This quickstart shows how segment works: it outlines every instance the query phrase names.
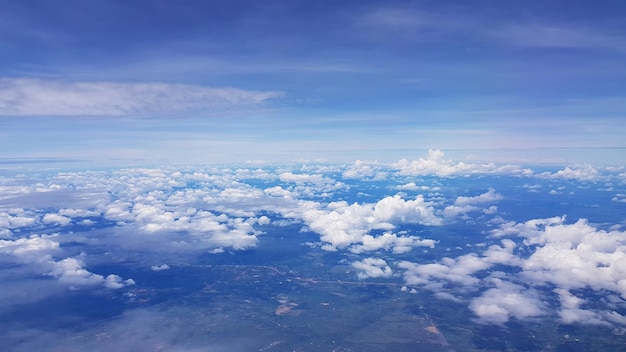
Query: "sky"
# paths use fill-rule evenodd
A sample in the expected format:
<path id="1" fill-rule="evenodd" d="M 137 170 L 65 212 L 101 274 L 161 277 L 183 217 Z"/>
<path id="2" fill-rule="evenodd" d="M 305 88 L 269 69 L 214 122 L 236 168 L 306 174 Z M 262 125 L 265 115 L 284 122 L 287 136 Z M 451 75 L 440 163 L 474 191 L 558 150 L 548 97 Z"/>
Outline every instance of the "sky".
<path id="1" fill-rule="evenodd" d="M 626 64 L 626 4 L 622 1 L 294 1 L 61 1 L 0 1 L 0 162 L 7 165 L 38 161 L 78 161 L 93 165 L 226 162 L 258 160 L 269 161 L 319 160 L 339 161 L 411 159 L 429 149 L 440 149 L 461 159 L 526 162 L 583 163 L 587 162 L 622 163 L 626 158 Z"/>

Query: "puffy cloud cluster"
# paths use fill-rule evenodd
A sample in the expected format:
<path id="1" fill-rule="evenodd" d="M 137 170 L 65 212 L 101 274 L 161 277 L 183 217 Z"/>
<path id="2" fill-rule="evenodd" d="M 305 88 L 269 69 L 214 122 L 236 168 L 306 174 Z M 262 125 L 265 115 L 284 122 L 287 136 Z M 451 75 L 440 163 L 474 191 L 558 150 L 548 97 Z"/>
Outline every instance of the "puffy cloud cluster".
<path id="1" fill-rule="evenodd" d="M 452 175 L 463 173 L 469 173 L 475 170 L 476 166 L 463 163 L 463 162 L 454 163 L 450 160 L 443 159 L 444 153 L 439 150 L 429 150 L 427 158 L 420 157 L 418 160 L 410 161 L 406 159 L 403 159 L 392 165 L 399 170 L 399 173 L 403 175 L 419 176 L 430 175 L 434 175 L 442 177 L 448 177 Z"/>
<path id="2" fill-rule="evenodd" d="M 136 283 L 131 279 L 124 280 L 117 275 L 112 274 L 105 277 L 86 270 L 83 262 L 80 258 L 70 257 L 55 261 L 52 254 L 60 253 L 59 242 L 52 240 L 52 236 L 42 236 L 32 235 L 27 238 L 21 238 L 14 240 L 0 240 L 0 255 L 10 256 L 16 262 L 23 265 L 29 265 L 34 271 L 38 271 L 40 274 L 57 278 L 59 282 L 72 288 L 76 288 L 84 286 L 102 286 L 113 289 L 117 289 L 134 284 Z"/>
<path id="3" fill-rule="evenodd" d="M 443 258 L 440 263 L 418 264 L 406 261 L 402 261 L 398 265 L 399 268 L 405 269 L 404 276 L 405 282 L 409 285 L 423 285 L 432 288 L 439 288 L 449 283 L 465 286 L 472 286 L 477 284 L 481 281 L 473 275 L 476 273 L 487 269 L 491 266 L 485 259 L 473 254 L 466 254 L 455 259 L 449 258 Z"/>
<path id="4" fill-rule="evenodd" d="M 58 278 L 59 282 L 66 284 L 71 287 L 74 288 L 82 286 L 97 286 L 101 285 L 111 289 L 116 289 L 135 284 L 134 280 L 130 279 L 124 280 L 117 275 L 111 274 L 105 278 L 104 276 L 90 272 L 84 268 L 84 263 L 78 258 L 66 258 L 57 262 L 51 262 L 51 270 L 46 274 Z"/>
<path id="5" fill-rule="evenodd" d="M 434 248 L 437 241 L 430 239 L 422 239 L 417 236 L 399 236 L 396 234 L 389 232 L 385 232 L 384 234 L 377 236 L 367 234 L 362 237 L 360 244 L 355 244 L 350 247 L 350 251 L 357 254 L 369 251 L 374 251 L 382 249 L 387 250 L 392 250 L 393 253 L 398 254 L 411 251 L 415 247 L 423 247 Z"/>
<path id="6" fill-rule="evenodd" d="M 407 191 L 428 191 L 432 190 L 435 191 L 440 189 L 437 187 L 432 187 L 424 185 L 419 186 L 414 182 L 410 182 L 405 184 L 396 186 L 395 188 L 396 190 Z"/>
<path id="7" fill-rule="evenodd" d="M 0 212 L 0 238 L 10 238 L 12 235 L 12 230 L 21 228 L 28 227 L 35 225 L 39 220 L 39 216 L 32 214 L 28 214 L 22 209 L 14 209 L 8 212 Z"/>
<path id="8" fill-rule="evenodd" d="M 383 259 L 375 258 L 366 258 L 366 259 L 352 263 L 352 266 L 359 271 L 357 274 L 358 279 L 363 280 L 369 278 L 379 278 L 383 277 L 385 278 L 393 276 L 393 272 L 389 265 Z"/>
<path id="9" fill-rule="evenodd" d="M 559 315 L 562 321 L 567 324 L 571 324 L 576 323 L 590 325 L 601 325 L 610 326 L 613 324 L 626 325 L 626 317 L 620 314 L 615 311 L 583 309 L 582 306 L 588 304 L 588 300 L 578 297 L 566 289 L 557 288 L 554 291 L 559 297 L 561 308 L 559 312 Z"/>
<path id="10" fill-rule="evenodd" d="M 501 324 L 512 318 L 524 319 L 545 314 L 548 306 L 544 301 L 544 296 L 551 293 L 544 288 L 553 287 L 561 303 L 558 313 L 564 323 L 604 324 L 626 324 L 626 318 L 613 309 L 609 303 L 604 309 L 590 306 L 586 300 L 573 295 L 579 290 L 591 290 L 613 304 L 623 308 L 626 297 L 626 232 L 617 230 L 607 231 L 591 226 L 584 218 L 570 224 L 565 223 L 565 217 L 535 219 L 520 223 L 510 222 L 502 224 L 490 234 L 494 237 L 504 237 L 498 245 L 493 245 L 478 253 L 470 253 L 455 258 L 444 258 L 436 263 L 421 264 L 404 261 L 397 266 L 404 270 L 404 280 L 408 286 L 421 286 L 436 291 L 443 299 L 461 300 L 451 293 L 464 294 L 492 286 L 470 301 L 470 308 L 483 322 Z M 488 275 L 495 265 L 505 265 L 516 269 L 512 275 L 494 272 Z"/>
<path id="11" fill-rule="evenodd" d="M 621 202 L 626 203 L 626 194 L 618 193 L 612 199 L 612 201 L 619 202 Z"/>
<path id="12" fill-rule="evenodd" d="M 497 211 L 497 207 L 493 206 L 486 209 L 482 209 L 476 205 L 494 202 L 503 199 L 502 195 L 496 193 L 495 189 L 491 188 L 487 192 L 477 196 L 471 197 L 461 196 L 457 197 L 453 205 L 447 206 L 444 210 L 444 216 L 449 218 L 454 217 L 471 212 L 483 210 L 486 214 L 492 214 Z"/>
<path id="13" fill-rule="evenodd" d="M 167 264 L 163 264 L 159 265 L 152 265 L 151 268 L 152 271 L 162 271 L 170 269 L 170 266 Z"/>
<path id="14" fill-rule="evenodd" d="M 346 185 L 331 178 L 320 174 L 297 173 L 287 172 L 278 174 L 278 180 L 287 184 L 286 187 L 298 197 L 324 198 L 332 196 L 333 192 L 347 187 Z M 295 186 L 290 185 L 293 182 Z"/>
<path id="15" fill-rule="evenodd" d="M 601 177 L 601 173 L 590 165 L 585 165 L 585 166 L 573 168 L 567 167 L 561 170 L 557 171 L 553 173 L 547 172 L 536 175 L 539 177 L 549 179 L 562 179 L 566 180 L 589 181 L 598 181 Z"/>
<path id="16" fill-rule="evenodd" d="M 536 317 L 545 314 L 544 305 L 539 298 L 536 292 L 525 287 L 507 282 L 497 278 L 491 280 L 495 286 L 482 293 L 482 295 L 473 299 L 470 303 L 469 307 L 479 318 L 483 322 L 498 324 L 506 323 L 512 317 L 519 319 L 526 319 L 532 317 Z"/>
<path id="17" fill-rule="evenodd" d="M 374 241 L 364 238 L 372 230 L 390 230 L 395 228 L 395 224 L 408 223 L 436 226 L 442 224 L 442 220 L 434 214 L 435 210 L 423 197 L 419 196 L 412 200 L 405 200 L 398 195 L 391 197 L 385 197 L 376 203 L 350 204 L 344 201 L 330 203 L 324 208 L 319 207 L 305 208 L 299 214 L 310 229 L 320 234 L 322 241 L 327 244 L 322 247 L 327 250 L 342 249 L 354 244 L 362 244 L 371 248 Z M 382 240 L 381 245 L 389 244 Z M 370 241 L 366 245 L 363 241 Z M 388 240 L 394 237 L 389 235 Z M 392 240 L 397 243 L 398 239 Z"/>
<path id="18" fill-rule="evenodd" d="M 129 213 L 132 218 L 131 225 L 143 233 L 152 234 L 159 234 L 185 232 L 191 236 L 187 241 L 192 241 L 196 245 L 207 247 L 220 247 L 225 246 L 237 249 L 243 249 L 256 246 L 257 241 L 257 231 L 252 227 L 260 220 L 254 217 L 246 219 L 238 218 L 231 218 L 224 214 L 218 215 L 208 211 L 199 211 L 194 208 L 188 208 L 183 211 L 168 211 L 159 206 L 138 203 L 133 206 Z M 106 215 L 111 216 L 109 210 Z"/>
<path id="19" fill-rule="evenodd" d="M 494 236 L 516 235 L 524 238 L 523 243 L 536 249 L 522 264 L 524 278 L 537 284 L 550 283 L 566 289 L 590 288 L 594 290 L 605 290 L 618 293 L 626 300 L 626 231 L 609 231 L 599 230 L 591 225 L 583 218 L 572 224 L 565 224 L 565 216 L 545 219 L 537 219 L 518 224 L 508 223 L 493 232 Z"/>
<path id="20" fill-rule="evenodd" d="M 375 161 L 366 161 L 358 160 L 347 168 L 346 168 L 342 175 L 343 179 L 364 179 L 383 180 L 388 176 L 389 172 L 385 169 L 383 165 Z"/>
<path id="21" fill-rule="evenodd" d="M 68 225 L 71 221 L 71 218 L 62 215 L 50 213 L 49 214 L 45 214 L 42 219 L 43 224 L 53 224 L 57 225 L 62 226 Z"/>
<path id="22" fill-rule="evenodd" d="M 281 173 L 278 177 L 280 181 L 285 182 L 291 182 L 300 184 L 305 183 L 334 183 L 336 182 L 332 179 L 324 176 L 320 174 L 305 174 L 301 173 L 299 174 L 295 174 L 291 172 L 284 172 L 286 173 Z"/>
<path id="23" fill-rule="evenodd" d="M 0 254 L 11 255 L 21 262 L 36 262 L 50 260 L 51 256 L 50 253 L 53 252 L 59 248 L 59 243 L 50 239 L 50 237 L 46 236 L 31 235 L 30 237 L 20 238 L 13 240 L 0 240 Z"/>
<path id="24" fill-rule="evenodd" d="M 514 174 L 523 175 L 532 175 L 532 171 L 528 169 L 523 169 L 515 165 L 506 165 L 498 166 L 492 163 L 484 164 L 470 164 L 462 162 L 455 162 L 448 159 L 444 159 L 444 153 L 440 150 L 434 150 L 430 149 L 426 158 L 421 157 L 417 160 L 410 161 L 405 158 L 391 165 L 393 168 L 397 169 L 400 175 L 415 176 L 428 176 L 432 175 L 442 177 L 448 177 L 461 176 L 473 174 L 492 173 Z"/>

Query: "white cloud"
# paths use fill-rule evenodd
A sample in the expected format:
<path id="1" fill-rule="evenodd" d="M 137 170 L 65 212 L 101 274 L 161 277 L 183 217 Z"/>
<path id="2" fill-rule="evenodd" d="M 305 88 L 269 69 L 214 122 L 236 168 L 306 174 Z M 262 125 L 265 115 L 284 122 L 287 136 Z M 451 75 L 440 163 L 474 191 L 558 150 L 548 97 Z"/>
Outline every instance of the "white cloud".
<path id="1" fill-rule="evenodd" d="M 82 261 L 77 258 L 70 257 L 57 261 L 53 260 L 52 254 L 60 252 L 59 246 L 59 242 L 51 240 L 52 236 L 41 236 L 33 235 L 28 238 L 20 238 L 12 241 L 8 240 L 0 240 L 0 254 L 11 255 L 16 262 L 25 265 L 29 265 L 33 270 L 45 275 L 51 276 L 57 278 L 59 282 L 71 286 L 69 287 L 102 285 L 109 288 L 120 288 L 125 286 L 135 284 L 132 279 L 123 281 L 118 275 L 110 275 L 106 279 L 101 275 L 95 274 L 85 269 Z"/>
<path id="2" fill-rule="evenodd" d="M 524 287 L 506 282 L 499 279 L 492 279 L 496 286 L 486 291 L 480 296 L 472 300 L 469 306 L 472 311 L 478 316 L 480 321 L 487 323 L 500 324 L 506 323 L 512 317 L 519 319 L 524 319 L 543 315 L 543 305 L 535 292 Z"/>
<path id="3" fill-rule="evenodd" d="M 279 175 L 279 179 L 283 182 L 304 183 L 322 184 L 327 183 L 335 183 L 336 181 L 320 174 L 312 174 L 314 175 L 306 174 L 295 174 L 290 172 L 286 172 Z"/>
<path id="4" fill-rule="evenodd" d="M 163 264 L 159 265 L 152 265 L 151 268 L 152 271 L 161 271 L 170 269 L 170 266 L 167 264 Z"/>
<path id="5" fill-rule="evenodd" d="M 357 277 L 362 280 L 369 278 L 391 277 L 393 274 L 393 272 L 389 265 L 382 259 L 376 258 L 366 258 L 366 259 L 352 263 L 352 266 L 358 270 Z"/>
<path id="6" fill-rule="evenodd" d="M 390 232 L 386 232 L 379 236 L 374 236 L 367 234 L 363 236 L 360 244 L 356 244 L 350 247 L 350 251 L 354 253 L 362 253 L 366 251 L 372 251 L 381 249 L 390 250 L 395 254 L 404 253 L 410 251 L 415 247 L 425 247 L 434 248 L 436 241 L 431 239 L 421 239 L 416 236 L 398 236 L 395 234 Z"/>
<path id="7" fill-rule="evenodd" d="M 108 288 L 116 289 L 135 284 L 135 283 L 132 279 L 124 280 L 120 277 L 112 274 L 106 277 L 106 278 L 101 275 L 90 272 L 84 268 L 84 264 L 79 258 L 66 258 L 57 262 L 51 262 L 51 269 L 47 274 L 56 278 L 62 283 L 66 284 L 73 288 L 76 288 L 82 286 L 93 286 L 102 285 Z"/>
<path id="8" fill-rule="evenodd" d="M 433 281 L 449 282 L 465 286 L 472 286 L 480 283 L 480 280 L 473 275 L 478 272 L 489 268 L 492 265 L 484 259 L 479 257 L 474 254 L 466 254 L 455 259 L 449 258 L 444 258 L 438 263 L 420 264 L 404 261 L 399 263 L 398 267 L 406 270 L 403 275 L 406 283 L 409 285 L 425 285 L 429 284 Z"/>
<path id="9" fill-rule="evenodd" d="M 586 165 L 581 167 L 575 168 L 566 167 L 563 169 L 553 173 L 547 172 L 541 173 L 536 176 L 539 177 L 549 179 L 562 179 L 567 180 L 590 181 L 597 181 L 601 179 L 601 175 L 599 171 L 594 168 L 590 165 Z"/>
<path id="10" fill-rule="evenodd" d="M 292 192 L 289 191 L 279 186 L 273 186 L 275 187 L 265 188 L 264 193 L 270 196 L 277 197 L 284 197 L 289 198 L 293 196 Z"/>
<path id="11" fill-rule="evenodd" d="M 602 315 L 597 312 L 590 310 L 581 309 L 580 306 L 586 303 L 586 300 L 580 298 L 573 295 L 572 293 L 565 289 L 556 289 L 554 290 L 558 295 L 561 303 L 561 307 L 559 314 L 561 321 L 565 324 L 572 324 L 577 323 L 589 325 L 611 325 L 602 316 Z"/>
<path id="12" fill-rule="evenodd" d="M 42 262 L 50 259 L 50 254 L 59 248 L 59 242 L 51 240 L 49 236 L 45 236 L 32 235 L 27 238 L 20 238 L 13 240 L 0 240 L 0 253 L 11 255 L 18 258 L 19 261 L 32 262 Z"/>
<path id="13" fill-rule="evenodd" d="M 21 116 L 116 116 L 153 115 L 178 113 L 253 106 L 281 96 L 281 92 L 269 91 L 254 91 L 231 88 L 212 88 L 201 86 L 178 84 L 153 83 L 79 82 L 22 78 L 1 78 L 0 83 L 0 115 Z"/>
<path id="14" fill-rule="evenodd" d="M 618 202 L 622 202 L 626 203 L 626 194 L 617 193 L 612 199 L 612 201 Z"/>
<path id="15" fill-rule="evenodd" d="M 127 286 L 135 285 L 135 281 L 132 279 L 123 280 L 120 276 L 113 274 L 111 274 L 106 277 L 105 283 L 105 287 L 112 289 L 118 289 Z"/>
<path id="16" fill-rule="evenodd" d="M 489 188 L 488 192 L 473 197 L 469 197 L 461 196 L 457 197 L 454 204 L 460 206 L 480 204 L 493 202 L 499 200 L 503 198 L 500 194 L 496 193 L 495 189 Z"/>
<path id="17" fill-rule="evenodd" d="M 496 245 L 489 246 L 482 254 L 485 261 L 491 264 L 502 264 L 514 266 L 518 266 L 522 264 L 522 259 L 517 256 L 513 253 L 517 246 L 515 242 L 509 239 L 503 239 L 501 242 L 502 246 Z"/>
<path id="18" fill-rule="evenodd" d="M 526 241 L 531 244 L 536 243 L 542 245 L 523 263 L 524 276 L 531 280 L 538 282 L 549 282 L 564 288 L 579 288 L 588 287 L 595 290 L 604 289 L 620 293 L 625 300 L 626 298 L 626 266 L 626 232 L 614 231 L 610 232 L 600 231 L 588 225 L 585 220 L 581 220 L 572 225 L 558 224 L 552 224 L 537 233 L 529 233 Z"/>
<path id="19" fill-rule="evenodd" d="M 375 161 L 367 161 L 357 160 L 343 172 L 342 177 L 345 179 L 364 179 L 383 180 L 387 178 L 388 172 L 383 170 L 383 165 Z"/>
<path id="20" fill-rule="evenodd" d="M 506 264 L 519 266 L 522 270 L 518 275 L 526 283 L 537 286 L 554 285 L 561 302 L 560 316 L 564 323 L 602 324 L 607 325 L 624 321 L 619 314 L 599 309 L 593 310 L 580 308 L 586 301 L 571 294 L 571 290 L 590 289 L 601 295 L 614 294 L 619 295 L 626 300 L 626 232 L 615 230 L 610 231 L 600 230 L 588 224 L 584 218 L 572 224 L 565 224 L 565 217 L 551 218 L 530 220 L 524 223 L 505 223 L 491 233 L 495 236 L 514 236 L 523 238 L 523 244 L 526 249 L 533 249 L 527 258 L 514 257 L 510 251 L 501 251 L 498 255 Z"/>
<path id="21" fill-rule="evenodd" d="M 490 188 L 487 192 L 477 196 L 472 197 L 460 196 L 456 198 L 454 205 L 448 206 L 443 211 L 445 217 L 449 218 L 456 217 L 460 215 L 481 210 L 482 209 L 476 206 L 476 205 L 493 202 L 500 200 L 504 197 L 496 192 L 494 188 Z M 492 214 L 496 212 L 498 208 L 491 207 L 482 210 L 484 214 Z"/>
<path id="22" fill-rule="evenodd" d="M 45 224 L 55 224 L 61 226 L 65 226 L 67 225 L 71 222 L 71 218 L 57 214 L 49 213 L 50 214 L 45 214 L 43 218 L 42 217 L 42 222 Z"/>
<path id="23" fill-rule="evenodd" d="M 451 160 L 443 160 L 444 154 L 441 150 L 429 150 L 427 159 L 421 158 L 414 161 L 408 161 L 407 159 L 403 159 L 392 165 L 398 169 L 401 175 L 410 175 L 414 176 L 427 175 L 436 175 L 442 177 L 447 177 L 455 174 L 471 172 L 475 167 L 472 165 L 468 165 L 462 162 L 454 164 Z"/>
<path id="24" fill-rule="evenodd" d="M 417 191 L 427 191 L 432 189 L 432 187 L 423 185 L 422 186 L 418 186 L 415 182 L 410 182 L 405 184 L 394 187 L 396 190 Z"/>
<path id="25" fill-rule="evenodd" d="M 0 229 L 4 228 L 8 230 L 13 229 L 24 227 L 33 226 L 38 220 L 38 216 L 34 215 L 29 216 L 23 213 L 23 209 L 20 209 L 19 214 L 13 214 L 6 212 L 0 212 Z"/>
<path id="26" fill-rule="evenodd" d="M 342 249 L 356 243 L 363 243 L 363 238 L 372 229 L 389 230 L 394 228 L 395 224 L 412 223 L 434 226 L 440 225 L 443 221 L 434 215 L 434 208 L 420 196 L 412 200 L 405 200 L 397 195 L 392 197 L 386 197 L 374 204 L 369 203 L 363 204 L 354 203 L 350 205 L 343 201 L 329 203 L 324 210 L 319 204 L 309 203 L 299 203 L 302 207 L 297 215 L 303 219 L 310 229 L 320 234 L 322 241 L 328 244 L 322 248 L 329 250 Z"/>
<path id="27" fill-rule="evenodd" d="M 500 174 L 531 175 L 532 171 L 528 169 L 522 169 L 518 166 L 514 165 L 509 165 L 497 166 L 493 163 L 485 164 L 471 164 L 444 159 L 444 153 L 439 150 L 428 150 L 428 155 L 426 159 L 420 157 L 418 160 L 410 161 L 404 158 L 391 166 L 399 170 L 397 174 L 411 176 L 424 176 L 433 175 L 441 177 L 450 177 L 477 174 L 493 173 Z"/>

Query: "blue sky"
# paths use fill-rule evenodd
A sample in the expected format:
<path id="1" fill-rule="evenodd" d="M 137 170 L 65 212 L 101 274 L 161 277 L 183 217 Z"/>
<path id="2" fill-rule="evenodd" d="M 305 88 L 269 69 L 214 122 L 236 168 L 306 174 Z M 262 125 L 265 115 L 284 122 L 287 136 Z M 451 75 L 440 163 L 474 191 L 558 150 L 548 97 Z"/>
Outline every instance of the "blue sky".
<path id="1" fill-rule="evenodd" d="M 74 158 L 95 163 L 217 162 L 254 160 L 287 161 L 302 159 L 346 160 L 365 159 L 396 160 L 421 155 L 424 149 L 435 148 L 467 157 L 542 162 L 625 161 L 626 65 L 626 5 L 621 1 L 445 1 L 314 1 L 189 1 L 179 2 L 157 1 L 1 1 L 0 34 L 0 158 Z"/>

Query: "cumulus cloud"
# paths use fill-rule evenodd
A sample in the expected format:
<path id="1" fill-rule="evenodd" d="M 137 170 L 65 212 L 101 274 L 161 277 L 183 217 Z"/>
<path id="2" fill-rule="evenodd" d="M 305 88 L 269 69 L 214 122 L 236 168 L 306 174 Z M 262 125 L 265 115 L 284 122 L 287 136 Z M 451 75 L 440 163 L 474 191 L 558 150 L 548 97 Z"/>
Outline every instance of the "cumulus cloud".
<path id="1" fill-rule="evenodd" d="M 43 224 L 55 224 L 60 226 L 64 226 L 68 225 L 71 221 L 71 218 L 57 214 L 49 213 L 50 214 L 45 214 L 42 219 Z"/>
<path id="2" fill-rule="evenodd" d="M 512 284 L 496 278 L 493 281 L 496 287 L 487 290 L 480 296 L 472 300 L 469 306 L 472 311 L 479 317 L 479 321 L 487 323 L 500 324 L 506 323 L 512 317 L 519 319 L 526 319 L 530 317 L 536 317 L 545 314 L 543 311 L 543 305 L 535 292 L 519 285 Z"/>
<path id="3" fill-rule="evenodd" d="M 374 236 L 367 234 L 363 236 L 361 242 L 350 247 L 350 251 L 354 253 L 362 253 L 368 251 L 373 251 L 381 249 L 389 250 L 391 249 L 393 253 L 397 254 L 411 251 L 415 247 L 423 247 L 434 248 L 437 241 L 430 239 L 422 239 L 417 236 L 399 236 L 390 232 L 386 232 L 379 236 Z"/>
<path id="4" fill-rule="evenodd" d="M 423 185 L 419 186 L 414 182 L 410 182 L 405 184 L 396 186 L 395 188 L 396 190 L 417 191 L 427 191 L 433 189 L 433 187 Z M 437 190 L 436 186 L 434 190 Z"/>
<path id="5" fill-rule="evenodd" d="M 461 196 L 457 197 L 454 204 L 459 206 L 472 205 L 487 203 L 493 202 L 499 200 L 503 198 L 500 194 L 496 193 L 495 189 L 489 188 L 488 192 L 473 197 L 469 197 Z"/>
<path id="6" fill-rule="evenodd" d="M 442 220 L 434 215 L 434 209 L 421 195 L 412 200 L 405 200 L 397 195 L 392 197 L 385 197 L 376 203 L 350 204 L 344 201 L 329 203 L 325 209 L 321 209 L 319 205 L 317 207 L 305 208 L 299 214 L 311 230 L 320 234 L 322 241 L 327 243 L 324 249 L 331 250 L 342 249 L 356 243 L 363 243 L 364 236 L 370 231 L 375 229 L 384 230 L 390 230 L 394 228 L 394 224 L 411 223 L 433 226 L 441 225 Z"/>
<path id="7" fill-rule="evenodd" d="M 530 221 L 519 227 L 519 235 L 525 237 L 524 243 L 541 245 L 535 251 L 523 264 L 524 274 L 527 278 L 540 282 L 550 282 L 565 288 L 578 288 L 589 287 L 595 289 L 605 289 L 620 293 L 626 300 L 626 270 L 622 270 L 626 264 L 626 232 L 599 230 L 589 225 L 586 220 L 582 219 L 573 224 L 563 224 L 564 218 L 553 218 L 542 221 Z"/>
<path id="8" fill-rule="evenodd" d="M 33 226 L 38 221 L 39 217 L 35 215 L 31 215 L 25 214 L 23 209 L 17 209 L 12 212 L 0 212 L 0 229 L 6 229 L 9 236 L 9 230 L 24 227 Z M 0 237 L 2 234 L 1 230 L 0 231 Z"/>
<path id="9" fill-rule="evenodd" d="M 59 242 L 53 240 L 47 236 L 32 235 L 27 238 L 20 238 L 13 240 L 0 240 L 0 253 L 2 254 L 14 256 L 21 262 L 40 262 L 50 260 L 52 252 L 56 251 L 59 247 Z"/>
<path id="10" fill-rule="evenodd" d="M 151 270 L 154 271 L 161 271 L 170 269 L 170 266 L 167 264 L 162 264 L 160 265 L 155 265 L 151 266 Z"/>
<path id="11" fill-rule="evenodd" d="M 474 254 L 466 254 L 455 259 L 449 258 L 443 258 L 439 263 L 419 264 L 406 261 L 402 261 L 398 265 L 399 268 L 406 269 L 403 275 L 405 282 L 409 285 L 430 285 L 433 281 L 446 283 L 448 282 L 465 286 L 472 286 L 480 283 L 480 279 L 474 276 L 475 273 L 488 269 L 492 264 Z"/>
<path id="12" fill-rule="evenodd" d="M 438 262 L 424 264 L 405 261 L 399 263 L 398 267 L 404 270 L 403 277 L 408 286 L 421 286 L 434 291 L 437 298 L 459 300 L 453 293 L 466 294 L 485 286 L 495 286 L 488 289 L 479 296 L 471 299 L 469 307 L 483 323 L 504 324 L 512 318 L 525 319 L 547 314 L 547 307 L 536 288 L 552 285 L 558 287 L 554 291 L 559 297 L 562 306 L 558 311 L 563 323 L 569 324 L 574 323 L 603 325 L 626 324 L 626 318 L 613 310 L 585 309 L 586 300 L 572 295 L 571 290 L 590 289 L 607 298 L 614 297 L 615 302 L 625 298 L 626 286 L 626 250 L 624 246 L 626 233 L 617 231 L 606 232 L 594 228 L 582 220 L 572 224 L 564 224 L 564 218 L 535 219 L 522 224 L 504 223 L 501 229 L 493 231 L 500 236 L 520 236 L 524 239 L 520 245 L 510 238 L 502 239 L 500 245 L 491 245 L 479 253 L 465 254 L 454 259 L 444 258 Z M 509 275 L 495 272 L 484 278 L 479 273 L 488 273 L 495 265 L 504 265 L 520 269 Z M 525 256 L 515 252 L 520 246 L 523 253 L 532 252 Z M 523 286 L 514 282 L 524 282 Z"/>
<path id="13" fill-rule="evenodd" d="M 359 271 L 356 276 L 361 280 L 369 278 L 391 277 L 393 274 L 392 270 L 385 260 L 378 258 L 367 258 L 361 261 L 353 262 L 352 266 Z"/>
<path id="14" fill-rule="evenodd" d="M 334 183 L 337 182 L 333 180 L 320 174 L 295 174 L 290 172 L 286 172 L 279 175 L 279 180 L 283 182 L 304 183 Z"/>
<path id="15" fill-rule="evenodd" d="M 39 271 L 41 274 L 57 278 L 59 282 L 74 288 L 82 286 L 95 286 L 99 285 L 115 289 L 134 284 L 132 279 L 124 280 L 120 277 L 112 274 L 105 278 L 101 275 L 90 272 L 84 268 L 84 264 L 80 258 L 69 257 L 56 261 L 53 259 L 52 254 L 59 252 L 59 242 L 53 240 L 48 236 L 41 236 L 33 235 L 28 238 L 21 238 L 14 240 L 0 240 L 0 254 L 9 255 L 13 257 L 16 262 L 25 265 L 31 265 L 34 271 Z"/>
<path id="16" fill-rule="evenodd" d="M 567 167 L 554 173 L 546 172 L 536 175 L 539 177 L 549 179 L 578 180 L 579 181 L 597 181 L 601 179 L 601 173 L 590 165 L 585 165 L 585 166 L 573 168 Z"/>
<path id="17" fill-rule="evenodd" d="M 251 216 L 247 218 L 231 217 L 225 214 L 217 214 L 211 211 L 203 210 L 197 210 L 189 205 L 194 205 L 201 199 L 209 200 L 208 195 L 202 192 L 188 192 L 169 195 L 164 194 L 140 195 L 134 196 L 132 200 L 117 200 L 105 207 L 104 216 L 109 220 L 124 221 L 118 226 L 128 228 L 135 228 L 141 233 L 155 235 L 149 240 L 156 241 L 173 242 L 171 249 L 231 247 L 235 249 L 243 249 L 256 246 L 258 232 L 254 228 L 254 224 L 268 224 L 269 218 L 265 217 L 256 218 L 253 212 L 239 211 L 240 215 Z M 230 188 L 220 192 L 220 196 L 232 201 L 236 198 L 247 199 L 264 195 L 258 190 L 257 194 L 245 192 L 245 190 Z M 186 233 L 191 235 L 184 239 L 171 236 L 177 233 Z"/>
<path id="18" fill-rule="evenodd" d="M 391 165 L 397 170 L 400 175 L 415 176 L 424 176 L 433 175 L 441 177 L 452 177 L 462 175 L 489 173 L 495 173 L 531 175 L 532 171 L 528 169 L 522 169 L 518 166 L 514 165 L 509 165 L 497 166 L 493 163 L 483 164 L 470 164 L 462 162 L 455 162 L 448 159 L 444 159 L 444 153 L 440 150 L 428 150 L 427 158 L 421 157 L 417 160 L 410 161 L 405 158 Z"/>
<path id="19" fill-rule="evenodd" d="M 466 172 L 471 172 L 476 166 L 466 164 L 462 162 L 455 163 L 450 160 L 443 159 L 444 153 L 439 150 L 429 150 L 428 155 L 426 159 L 420 157 L 418 160 L 410 161 L 406 159 L 403 159 L 392 165 L 399 170 L 399 173 L 403 175 L 410 175 L 414 176 L 427 175 L 436 175 L 442 177 L 447 177 L 456 174 Z"/>
<path id="20" fill-rule="evenodd" d="M 618 193 L 612 199 L 612 201 L 618 202 L 622 202 L 626 203 L 626 194 Z"/>
<path id="21" fill-rule="evenodd" d="M 554 218 L 535 219 L 522 223 L 505 223 L 491 233 L 495 236 L 514 236 L 523 238 L 523 245 L 533 250 L 527 258 L 504 258 L 509 263 L 516 263 L 523 270 L 518 274 L 526 282 L 537 286 L 554 285 L 561 301 L 561 319 L 566 323 L 577 322 L 595 324 L 608 324 L 609 322 L 620 321 L 614 313 L 585 310 L 580 307 L 585 301 L 572 295 L 571 290 L 586 289 L 619 295 L 622 299 L 626 299 L 626 240 L 626 232 L 617 230 L 609 231 L 601 230 L 589 224 L 584 218 L 570 224 L 565 223 L 565 217 L 552 217 Z"/>
<path id="22" fill-rule="evenodd" d="M 387 178 L 388 172 L 383 169 L 383 165 L 375 161 L 366 161 L 358 160 L 354 164 L 350 165 L 343 173 L 342 176 L 344 179 L 365 179 L 382 180 Z"/>
<path id="23" fill-rule="evenodd" d="M 481 210 L 482 209 L 476 205 L 493 202 L 500 200 L 504 197 L 496 192 L 494 188 L 490 188 L 487 192 L 477 196 L 471 197 L 461 196 L 457 197 L 453 205 L 447 206 L 444 210 L 444 216 L 449 218 L 472 212 Z M 484 214 L 492 214 L 497 211 L 497 207 L 493 206 L 482 210 Z"/>
<path id="24" fill-rule="evenodd" d="M 572 324 L 576 323 L 588 325 L 610 325 L 606 318 L 602 316 L 603 314 L 599 312 L 580 308 L 581 306 L 587 303 L 585 299 L 579 298 L 566 289 L 560 289 L 558 288 L 553 291 L 558 294 L 561 306 L 559 311 L 559 315 L 563 323 L 568 324 Z"/>
<path id="25" fill-rule="evenodd" d="M 23 116 L 126 116 L 154 114 L 167 114 L 253 106 L 281 96 L 281 92 L 269 91 L 253 91 L 234 88 L 213 88 L 193 85 L 158 83 L 78 82 L 24 78 L 1 78 L 0 83 L 0 115 Z"/>
<path id="26" fill-rule="evenodd" d="M 113 274 L 107 276 L 106 278 L 101 275 L 93 273 L 85 269 L 82 260 L 78 258 L 66 258 L 57 262 L 51 262 L 51 268 L 47 274 L 56 278 L 62 283 L 66 284 L 72 288 L 76 288 L 82 286 L 94 286 L 101 285 L 112 289 L 116 289 L 135 284 L 134 280 L 131 279 L 125 280 L 118 276 Z"/>

